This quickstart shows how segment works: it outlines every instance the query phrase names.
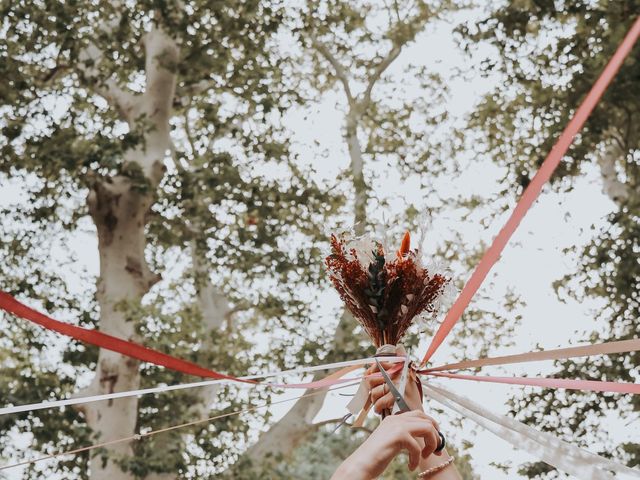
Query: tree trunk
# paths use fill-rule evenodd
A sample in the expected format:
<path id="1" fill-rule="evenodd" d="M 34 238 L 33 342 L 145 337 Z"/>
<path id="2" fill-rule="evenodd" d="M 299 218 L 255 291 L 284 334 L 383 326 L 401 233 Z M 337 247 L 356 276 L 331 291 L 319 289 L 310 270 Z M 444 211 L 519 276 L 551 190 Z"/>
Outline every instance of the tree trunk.
<path id="1" fill-rule="evenodd" d="M 364 177 L 364 161 L 362 155 L 362 149 L 358 137 L 358 115 L 357 107 L 352 106 L 346 118 L 345 135 L 345 140 L 348 147 L 352 180 L 354 191 L 354 231 L 357 236 L 363 235 L 365 231 L 367 220 L 367 214 L 366 210 L 368 189 Z"/>
<path id="2" fill-rule="evenodd" d="M 289 411 L 265 433 L 260 437 L 259 441 L 250 448 L 247 453 L 248 458 L 255 464 L 267 461 L 271 458 L 289 454 L 313 432 L 312 422 L 323 406 L 326 395 L 326 390 L 325 393 L 303 398 L 297 401 Z M 359 115 L 357 106 L 352 106 L 346 118 L 345 133 L 345 139 L 349 151 L 352 182 L 354 190 L 354 233 L 359 236 L 364 234 L 367 222 L 366 204 L 367 200 L 367 187 L 364 177 L 364 163 L 361 146 L 357 136 L 358 121 Z M 344 359 L 340 352 L 349 351 L 348 344 L 350 338 L 348 334 L 349 325 L 353 323 L 353 318 L 345 309 L 335 330 L 332 344 L 334 348 L 334 357 L 327 361 L 339 361 Z M 314 380 L 320 379 L 324 374 L 319 373 L 314 376 Z M 313 390 L 306 390 L 305 394 L 313 393 Z"/>
<path id="3" fill-rule="evenodd" d="M 100 330 L 118 337 L 137 341 L 135 322 L 128 318 L 126 305 L 136 305 L 157 279 L 149 270 L 144 259 L 145 239 L 144 227 L 146 214 L 152 202 L 152 195 L 140 195 L 132 188 L 130 180 L 125 177 L 116 177 L 111 184 L 103 183 L 97 184 L 89 198 L 90 212 L 98 231 L 100 259 L 100 276 L 98 282 L 97 297 L 100 307 Z M 88 404 L 84 409 L 87 423 L 93 429 L 97 443 L 133 435 L 137 425 L 137 397 L 131 397 L 112 401 Z M 91 394 L 138 389 L 140 382 L 138 370 L 139 362 L 107 350 L 100 349 L 97 370 L 91 386 Z M 108 448 L 110 459 L 105 463 L 99 455 L 91 459 L 91 479 L 96 480 L 133 479 L 133 476 L 124 474 L 114 461 L 117 457 L 131 456 L 131 443 L 121 443 Z"/>
<path id="4" fill-rule="evenodd" d="M 254 465 L 259 465 L 282 456 L 287 456 L 310 435 L 314 432 L 313 420 L 323 406 L 326 395 L 326 389 L 324 393 L 299 399 L 289 411 L 277 422 L 262 434 L 258 442 L 248 449 L 246 455 Z M 348 326 L 353 320 L 350 314 L 345 311 L 340 320 L 333 338 L 334 351 L 338 353 L 343 351 L 348 341 Z M 317 373 L 314 377 L 314 381 L 322 378 L 325 374 Z M 304 395 L 318 391 L 309 389 L 304 391 Z M 343 358 L 332 358 L 327 361 L 337 361 Z"/>
<path id="5" fill-rule="evenodd" d="M 175 74 L 168 68 L 177 61 L 178 51 L 172 39 L 160 30 L 154 29 L 145 37 L 146 71 L 147 78 L 145 93 L 137 98 L 130 112 L 130 129 L 137 130 L 136 119 L 141 118 L 151 123 L 151 129 L 145 133 L 141 144 L 125 153 L 124 166 L 139 169 L 144 175 L 147 184 L 139 185 L 140 180 L 124 175 L 97 179 L 87 199 L 90 214 L 96 226 L 99 240 L 100 274 L 97 287 L 97 298 L 100 308 L 100 330 L 118 337 L 138 341 L 135 322 L 127 313 L 127 306 L 138 306 L 142 298 L 161 277 L 149 271 L 144 255 L 146 245 L 145 228 L 148 212 L 154 200 L 156 191 L 164 173 L 163 161 L 169 145 L 169 120 L 175 87 Z M 82 409 L 98 443 L 136 434 L 138 403 L 136 396 L 112 401 L 88 404 Z M 139 362 L 107 350 L 100 349 L 95 376 L 86 394 L 99 394 L 136 389 L 140 386 Z M 90 476 L 92 480 L 133 480 L 134 476 L 121 470 L 117 460 L 132 456 L 131 442 L 106 446 L 106 454 L 93 456 L 90 462 Z"/>

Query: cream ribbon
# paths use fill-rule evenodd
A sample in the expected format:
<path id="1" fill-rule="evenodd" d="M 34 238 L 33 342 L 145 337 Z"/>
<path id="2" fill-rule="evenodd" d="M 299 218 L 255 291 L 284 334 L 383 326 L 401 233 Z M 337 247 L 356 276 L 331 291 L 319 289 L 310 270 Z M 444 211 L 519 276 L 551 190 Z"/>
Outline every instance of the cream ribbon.
<path id="1" fill-rule="evenodd" d="M 110 400 L 148 394 L 161 393 L 170 391 L 202 387 L 219 384 L 234 383 L 241 385 L 266 386 L 280 388 L 286 388 L 286 384 L 262 383 L 255 384 L 239 383 L 232 379 L 219 379 L 175 385 L 163 385 L 151 388 L 119 392 L 114 393 L 41 402 L 37 403 L 0 408 L 0 416 L 10 414 L 49 408 L 68 406 L 99 401 Z M 291 374 L 299 374 L 331 369 L 366 365 L 376 361 L 372 358 L 360 359 L 286 370 L 240 377 L 238 379 L 249 380 Z M 389 357 L 386 361 L 404 361 L 405 357 Z M 305 384 L 296 384 L 295 388 L 302 388 Z"/>
<path id="2" fill-rule="evenodd" d="M 427 382 L 423 382 L 426 392 L 434 400 L 468 418 L 518 448 L 524 450 L 550 465 L 583 480 L 603 480 L 640 479 L 640 471 L 602 457 L 563 441 L 551 434 L 542 432 L 509 417 L 493 413 L 477 403 L 467 398 L 456 394 L 440 386 L 436 386 Z"/>

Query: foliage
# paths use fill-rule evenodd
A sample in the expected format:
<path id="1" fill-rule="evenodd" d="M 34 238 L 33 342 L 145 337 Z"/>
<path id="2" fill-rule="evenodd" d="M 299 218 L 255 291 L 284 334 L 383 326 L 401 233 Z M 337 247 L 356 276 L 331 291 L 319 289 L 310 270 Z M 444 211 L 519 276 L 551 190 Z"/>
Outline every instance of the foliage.
<path id="1" fill-rule="evenodd" d="M 527 185 L 562 129 L 621 41 L 633 21 L 640 5 L 635 1 L 547 1 L 519 0 L 490 8 L 485 19 L 460 29 L 462 45 L 471 53 L 479 43 L 487 42 L 493 46 L 496 54 L 484 62 L 484 74 L 501 76 L 500 86 L 485 98 L 478 113 L 472 118 L 472 125 L 486 133 L 486 152 L 509 171 L 505 181 L 514 195 Z M 598 163 L 602 171 L 604 188 L 615 204 L 604 229 L 596 232 L 584 250 L 568 252 L 579 258 L 576 273 L 558 281 L 556 286 L 560 299 L 569 294 L 578 299 L 588 296 L 603 299 L 605 308 L 597 313 L 598 327 L 585 341 L 590 342 L 636 338 L 640 313 L 640 265 L 638 258 L 640 231 L 640 181 L 638 104 L 640 65 L 636 59 L 640 51 L 637 44 L 552 178 L 553 187 L 562 191 L 570 190 L 575 179 Z M 602 428 L 604 418 L 613 411 L 618 415 L 638 415 L 640 401 L 634 396 L 607 395 L 544 390 L 538 393 L 513 398 L 513 411 L 526 421 L 569 438 L 581 437 L 581 442 L 606 441 L 606 428 Z M 601 358 L 578 359 L 557 364 L 556 377 L 627 381 L 638 381 L 632 367 L 640 362 L 638 352 Z M 603 454 L 611 452 L 631 465 L 638 464 L 638 444 L 625 444 L 615 448 L 609 446 Z M 549 470 L 543 465 L 535 464 L 523 469 L 530 477 L 542 476 Z"/>
<path id="2" fill-rule="evenodd" d="M 157 192 L 147 228 L 147 256 L 155 272 L 181 278 L 160 283 L 141 305 L 122 305 L 148 345 L 219 370 L 238 373 L 294 365 L 286 343 L 278 356 L 263 357 L 240 331 L 279 332 L 290 342 L 300 342 L 299 326 L 305 316 L 307 302 L 297 293 L 301 287 L 321 284 L 321 243 L 324 219 L 342 204 L 341 197 L 322 192 L 305 169 L 296 164 L 279 116 L 297 100 L 296 92 L 283 76 L 283 60 L 278 53 L 276 37 L 282 24 L 283 9 L 278 2 L 192 2 L 48 2 L 45 9 L 29 3 L 2 3 L 1 66 L 5 81 L 0 92 L 2 123 L 0 171 L 4 178 L 24 179 L 21 201 L 3 209 L 2 289 L 29 299 L 45 298 L 39 308 L 85 326 L 96 326 L 95 278 L 85 272 L 77 272 L 85 281 L 85 302 L 74 300 L 79 292 L 61 272 L 77 258 L 69 243 L 93 227 L 87 215 L 86 196 L 93 186 L 119 176 L 129 177 L 134 188 L 144 191 L 150 188 L 144 173 L 136 164 L 125 161 L 127 151 L 140 147 L 148 127 L 145 118 L 132 118 L 106 101 L 105 87 L 114 83 L 136 100 L 145 89 L 145 34 L 155 25 L 167 30 L 180 46 L 179 64 L 163 66 L 179 74 L 172 114 L 172 157 L 164 162 L 168 170 Z M 80 389 L 95 366 L 97 350 L 61 341 L 22 322 L 6 318 L 2 348 L 2 403 L 30 403 L 36 398 L 66 397 Z M 186 452 L 182 431 L 135 444 L 136 459 L 119 459 L 123 468 L 142 478 L 153 472 L 189 473 L 204 460 L 223 469 L 237 451 L 226 447 L 246 441 L 250 415 L 215 424 L 226 433 L 216 441 L 205 441 L 218 431 L 208 428 L 192 429 L 190 439 L 200 447 Z M 80 411 L 68 409 L 2 417 L 3 450 L 10 453 L 12 434 L 30 433 L 32 448 L 39 451 L 63 449 L 92 442 Z M 139 405 L 138 428 L 154 428 L 193 418 L 197 393 L 144 397 Z M 213 282 L 235 310 L 227 331 L 209 332 L 193 296 L 199 282 Z M 52 470 L 64 471 L 67 478 L 86 478 L 86 455 L 35 469 L 41 476 Z M 267 392 L 231 395 L 232 387 L 220 390 L 214 407 L 234 409 L 243 402 L 268 398 Z M 184 376 L 146 365 L 142 370 L 143 386 L 188 381 Z M 172 263 L 188 262 L 194 253 L 207 274 L 204 280 L 190 268 L 167 268 Z M 85 57 L 92 44 L 102 52 L 99 62 Z"/>
<path id="3" fill-rule="evenodd" d="M 58 318 L 90 328 L 100 327 L 95 274 L 78 269 L 81 242 L 94 242 L 97 257 L 96 229 L 88 213 L 87 197 L 94 188 L 125 177 L 133 189 L 154 199 L 146 220 L 146 258 L 153 272 L 165 276 L 142 301 L 118 304 L 147 346 L 232 374 L 286 368 L 343 355 L 325 341 L 333 325 L 312 325 L 308 307 L 326 284 L 321 266 L 325 226 L 351 220 L 342 192 L 352 201 L 350 175 L 340 176 L 331 188 L 314 181 L 314 175 L 295 154 L 282 119 L 297 103 L 318 100 L 339 84 L 339 79 L 313 41 L 323 42 L 351 74 L 348 101 L 354 100 L 367 171 L 366 185 L 371 210 L 384 204 L 386 191 L 375 184 L 380 167 L 397 169 L 404 177 L 418 173 L 430 179 L 448 170 L 442 143 L 434 133 L 446 116 L 443 105 L 447 85 L 436 75 L 409 64 L 400 75 L 387 75 L 382 67 L 415 39 L 427 23 L 458 9 L 464 2 L 395 2 L 385 10 L 377 3 L 337 1 L 310 2 L 289 11 L 281 1 L 80 2 L 11 3 L 0 3 L 0 70 L 5 81 L 0 86 L 0 176 L 21 188 L 20 202 L 2 206 L 0 287 Z M 97 365 L 98 351 L 60 338 L 4 315 L 0 343 L 0 403 L 22 404 L 45 398 L 64 398 L 85 387 Z M 135 456 L 117 459 L 122 468 L 139 477 L 168 473 L 184 478 L 198 478 L 247 464 L 240 455 L 270 418 L 256 412 L 135 442 Z M 129 152 L 145 148 L 151 120 L 113 103 L 112 90 L 134 101 L 146 93 L 145 37 L 154 27 L 166 30 L 179 47 L 178 62 L 162 65 L 178 78 L 170 116 L 172 154 L 165 159 L 161 183 L 155 189 L 145 169 L 127 159 Z M 54 452 L 94 442 L 81 410 L 69 409 L 3 417 L 0 429 L 3 455 L 20 456 L 12 439 L 23 434 L 35 452 Z M 197 418 L 200 399 L 194 391 L 143 397 L 138 406 L 137 430 L 152 429 Z M 468 355 L 487 349 L 488 325 L 505 336 L 504 317 L 487 317 L 471 311 L 454 344 Z M 25 472 L 25 478 L 61 473 L 67 478 L 87 478 L 87 454 L 36 466 Z M 230 304 L 223 327 L 211 332 L 197 296 L 211 285 Z M 245 403 L 268 400 L 270 391 L 221 387 L 212 403 L 215 410 L 234 410 Z M 143 364 L 140 387 L 191 380 L 179 374 Z M 459 247 L 446 247 L 447 260 L 455 261 L 460 285 L 470 254 Z M 359 357 L 369 344 L 349 325 L 344 350 Z M 296 461 L 282 463 L 282 475 L 305 470 L 299 461 L 320 444 L 316 440 L 296 452 Z M 401 90 L 407 80 L 421 87 L 421 98 L 406 98 Z M 295 38 L 300 51 L 285 52 L 281 40 Z M 419 223 L 414 208 L 396 222 Z M 97 61 L 84 55 L 93 45 L 103 53 Z M 418 344 L 417 334 L 406 339 L 407 348 Z M 354 441 L 344 430 L 335 440 Z"/>

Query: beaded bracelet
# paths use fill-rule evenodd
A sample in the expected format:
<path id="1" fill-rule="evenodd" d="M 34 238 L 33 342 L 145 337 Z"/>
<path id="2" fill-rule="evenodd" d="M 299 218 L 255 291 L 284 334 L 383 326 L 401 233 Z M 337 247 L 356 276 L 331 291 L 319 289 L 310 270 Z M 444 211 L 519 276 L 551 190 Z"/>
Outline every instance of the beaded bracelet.
<path id="1" fill-rule="evenodd" d="M 428 478 L 441 471 L 453 463 L 454 459 L 454 457 L 450 457 L 447 461 L 439 465 L 426 470 L 418 474 L 418 479 L 421 479 Z"/>

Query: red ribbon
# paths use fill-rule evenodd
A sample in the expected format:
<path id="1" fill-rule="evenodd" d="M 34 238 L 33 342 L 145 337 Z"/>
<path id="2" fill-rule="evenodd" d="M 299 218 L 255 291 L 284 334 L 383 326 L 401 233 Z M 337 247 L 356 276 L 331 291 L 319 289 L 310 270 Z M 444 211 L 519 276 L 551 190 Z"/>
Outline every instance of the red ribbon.
<path id="1" fill-rule="evenodd" d="M 640 16 L 635 22 L 615 53 L 563 132 L 518 202 L 506 224 L 495 238 L 492 244 L 486 252 L 454 304 L 451 308 L 434 336 L 422 361 L 423 365 L 429 360 L 454 326 L 461 316 L 492 267 L 498 260 L 504 248 L 527 212 L 539 195 L 542 189 L 553 173 L 571 144 L 574 138 L 580 130 L 631 50 L 640 34 Z"/>
<path id="2" fill-rule="evenodd" d="M 254 384 L 264 384 L 279 388 L 314 389 L 327 388 L 333 385 L 353 381 L 353 377 L 346 379 L 340 378 L 359 367 L 349 367 L 343 368 L 319 380 L 303 383 L 287 384 L 264 382 L 239 378 L 201 367 L 191 362 L 183 360 L 123 339 L 98 331 L 75 326 L 58 321 L 23 304 L 7 293 L 0 291 L 0 308 L 10 313 L 48 329 L 67 336 L 79 341 L 112 351 L 133 358 L 194 376 L 216 379 L 223 379 Z M 391 368 L 389 372 L 394 373 L 403 367 L 401 363 Z M 366 377 L 381 377 L 380 373 L 366 375 Z"/>
<path id="3" fill-rule="evenodd" d="M 203 368 L 191 362 L 183 360 L 123 339 L 95 330 L 91 330 L 61 322 L 51 318 L 21 303 L 5 292 L 0 292 L 0 308 L 43 327 L 86 343 L 146 362 L 151 363 L 194 376 L 216 379 L 226 379 L 248 383 L 258 383 L 251 380 L 240 379 L 211 370 Z"/>

